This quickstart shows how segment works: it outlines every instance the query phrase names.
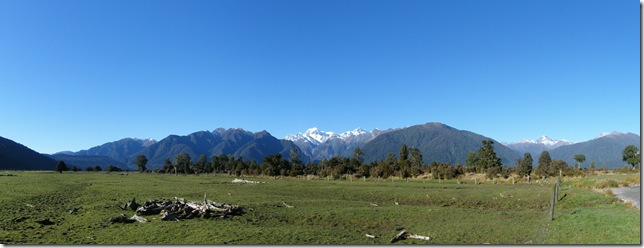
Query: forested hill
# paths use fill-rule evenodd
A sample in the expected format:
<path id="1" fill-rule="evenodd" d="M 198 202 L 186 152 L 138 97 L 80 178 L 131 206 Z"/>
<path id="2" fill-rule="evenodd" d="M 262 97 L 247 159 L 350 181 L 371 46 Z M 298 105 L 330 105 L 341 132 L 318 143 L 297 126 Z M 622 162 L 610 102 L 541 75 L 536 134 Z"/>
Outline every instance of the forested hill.
<path id="1" fill-rule="evenodd" d="M 583 154 L 586 159 L 581 168 L 588 168 L 593 161 L 595 164 L 596 168 L 615 168 L 624 166 L 627 163 L 622 160 L 622 151 L 629 145 L 633 145 L 640 149 L 640 136 L 632 133 L 627 133 L 613 132 L 613 133 L 606 135 L 584 142 L 577 143 L 572 145 L 562 146 L 555 149 L 549 152 L 551 157 L 554 159 L 560 159 L 565 161 L 570 165 L 576 165 L 577 163 L 574 159 L 575 154 Z M 536 162 L 537 157 L 535 157 Z"/>
<path id="2" fill-rule="evenodd" d="M 27 147 L 9 139 L 0 136 L 0 170 L 53 170 L 56 164 L 55 160 L 37 152 Z"/>
<path id="3" fill-rule="evenodd" d="M 184 136 L 172 135 L 142 150 L 139 154 L 145 155 L 149 160 L 149 164 L 148 168 L 158 168 L 163 166 L 165 159 L 173 160 L 179 153 L 185 153 L 189 155 L 193 161 L 197 160 L 199 156 L 204 155 L 208 158 L 220 155 L 231 155 L 235 157 L 241 156 L 244 160 L 252 160 L 261 163 L 265 157 L 279 153 L 286 158 L 290 158 L 290 149 L 294 148 L 298 150 L 299 154 L 302 154 L 301 150 L 292 142 L 287 140 L 279 140 L 266 131 L 254 133 L 241 129 L 218 129 L 212 132 L 205 131 L 197 132 Z M 302 155 L 302 160 L 307 161 L 308 159 Z"/>
<path id="4" fill-rule="evenodd" d="M 464 165 L 469 152 L 477 152 L 482 146 L 482 141 L 490 138 L 471 132 L 456 129 L 441 123 L 427 123 L 427 124 L 412 126 L 380 135 L 365 145 L 363 151 L 365 161 L 384 160 L 390 152 L 397 156 L 403 143 L 409 147 L 416 147 L 421 151 L 424 163 L 439 162 L 446 162 Z M 493 147 L 498 157 L 502 159 L 502 163 L 507 166 L 514 166 L 516 159 L 520 158 L 516 152 L 498 142 L 494 141 Z"/>

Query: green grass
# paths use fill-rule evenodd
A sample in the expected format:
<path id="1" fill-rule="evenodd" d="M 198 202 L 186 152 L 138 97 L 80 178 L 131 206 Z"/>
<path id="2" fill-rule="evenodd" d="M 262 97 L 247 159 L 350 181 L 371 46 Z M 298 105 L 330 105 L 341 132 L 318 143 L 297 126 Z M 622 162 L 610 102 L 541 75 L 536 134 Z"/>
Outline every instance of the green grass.
<path id="1" fill-rule="evenodd" d="M 639 211 L 620 203 L 613 197 L 574 187 L 575 182 L 564 182 L 560 196 L 567 195 L 558 203 L 554 221 L 549 221 L 549 207 L 553 184 L 478 184 L 458 184 L 454 181 L 418 180 L 403 181 L 377 180 L 332 181 L 322 180 L 254 178 L 244 179 L 268 182 L 264 184 L 228 184 L 235 177 L 211 176 L 182 176 L 130 173 L 88 173 L 10 172 L 18 176 L 0 176 L 0 213 L 3 217 L 0 221 L 0 243 L 13 244 L 388 244 L 390 239 L 398 233 L 395 229 L 401 227 L 412 233 L 433 237 L 430 241 L 409 239 L 398 242 L 404 244 L 640 244 Z M 131 216 L 133 212 L 117 208 L 136 196 L 137 202 L 153 199 L 171 199 L 176 196 L 187 200 L 202 201 L 204 192 L 211 201 L 241 205 L 246 210 L 246 214 L 225 219 L 196 219 L 168 222 L 158 220 L 159 216 L 147 216 L 149 223 L 112 224 L 107 220 L 120 214 Z M 57 224 L 42 226 L 34 221 L 48 218 Z M 66 211 L 77 206 L 83 206 L 74 216 Z M 295 208 L 284 208 L 281 202 L 285 202 Z M 365 234 L 376 235 L 375 239 L 366 238 Z"/>

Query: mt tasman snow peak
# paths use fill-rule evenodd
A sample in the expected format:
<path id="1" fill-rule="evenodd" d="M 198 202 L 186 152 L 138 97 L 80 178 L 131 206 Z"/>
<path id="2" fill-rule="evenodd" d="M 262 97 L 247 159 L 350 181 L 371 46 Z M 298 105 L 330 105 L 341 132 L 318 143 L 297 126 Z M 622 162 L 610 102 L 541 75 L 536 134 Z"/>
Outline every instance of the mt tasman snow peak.
<path id="1" fill-rule="evenodd" d="M 544 135 L 534 140 L 527 139 L 516 142 L 502 142 L 507 146 L 517 145 L 528 144 L 533 144 L 538 145 L 540 144 L 544 146 L 548 149 L 554 149 L 561 146 L 574 144 L 575 142 L 570 141 L 565 139 L 557 140 L 555 140 L 545 135 Z"/>
<path id="2" fill-rule="evenodd" d="M 395 130 L 396 129 L 379 130 L 381 129 L 376 128 L 369 132 L 361 128 L 357 128 L 353 130 L 344 132 L 339 134 L 332 132 L 319 130 L 317 127 L 307 129 L 303 134 L 302 132 L 292 135 L 288 135 L 283 139 L 292 141 L 301 149 L 305 156 L 309 157 L 314 161 L 320 161 L 324 159 L 329 159 L 336 155 L 351 156 L 355 147 L 360 147 L 382 134 Z"/>
<path id="3" fill-rule="evenodd" d="M 522 155 L 527 152 L 530 153 L 534 160 L 544 151 L 549 151 L 557 148 L 562 146 L 574 144 L 575 143 L 564 139 L 560 140 L 555 140 L 545 135 L 544 135 L 537 139 L 533 140 L 527 139 L 512 143 L 502 142 L 506 146 L 516 151 Z"/>

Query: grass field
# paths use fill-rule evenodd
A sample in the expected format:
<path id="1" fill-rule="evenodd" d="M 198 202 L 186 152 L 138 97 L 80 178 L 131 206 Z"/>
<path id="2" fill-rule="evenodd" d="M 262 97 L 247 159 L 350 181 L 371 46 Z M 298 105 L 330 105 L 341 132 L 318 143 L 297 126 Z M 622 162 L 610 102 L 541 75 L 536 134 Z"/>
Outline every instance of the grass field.
<path id="1" fill-rule="evenodd" d="M 640 244 L 640 211 L 619 202 L 612 196 L 595 192 L 585 187 L 595 181 L 592 176 L 579 180 L 564 180 L 560 196 L 567 195 L 557 204 L 554 221 L 550 220 L 550 203 L 554 181 L 531 184 L 493 184 L 490 180 L 476 186 L 473 181 L 467 181 L 405 180 L 313 180 L 286 178 L 243 178 L 249 180 L 268 182 L 263 184 L 230 184 L 234 177 L 205 175 L 192 176 L 127 173 L 103 173 L 3 172 L 17 176 L 0 176 L 0 212 L 1 216 L 0 243 L 9 244 L 387 244 L 398 232 L 395 228 L 403 228 L 412 233 L 432 237 L 430 241 L 411 239 L 401 240 L 401 244 Z M 222 219 L 194 219 L 177 221 L 160 221 L 158 216 L 145 216 L 151 221 L 146 223 L 110 223 L 109 219 L 123 213 L 131 217 L 134 213 L 117 208 L 135 197 L 139 203 L 153 199 L 171 199 L 178 197 L 200 202 L 205 192 L 211 201 L 241 205 L 246 211 L 245 215 Z M 41 225 L 34 221 L 49 218 L 55 225 Z M 75 215 L 67 213 L 71 208 L 83 206 Z M 283 207 L 283 202 L 295 207 L 289 208 Z M 613 180 L 624 180 L 620 175 Z M 376 235 L 369 239 L 365 234 Z"/>

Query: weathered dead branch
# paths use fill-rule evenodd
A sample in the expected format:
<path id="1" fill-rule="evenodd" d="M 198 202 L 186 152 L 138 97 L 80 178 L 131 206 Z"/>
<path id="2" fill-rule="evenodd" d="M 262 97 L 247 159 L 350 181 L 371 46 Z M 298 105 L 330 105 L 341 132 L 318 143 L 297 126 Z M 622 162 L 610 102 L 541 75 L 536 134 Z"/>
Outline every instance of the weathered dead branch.
<path id="1" fill-rule="evenodd" d="M 415 234 L 411 234 L 406 231 L 407 230 L 403 230 L 399 233 L 393 238 L 389 241 L 392 243 L 409 238 L 424 240 L 431 240 L 431 238 L 427 236 L 424 236 Z"/>
<path id="2" fill-rule="evenodd" d="M 282 203 L 284 207 L 289 208 L 294 208 L 294 206 L 289 205 L 283 201 Z"/>

